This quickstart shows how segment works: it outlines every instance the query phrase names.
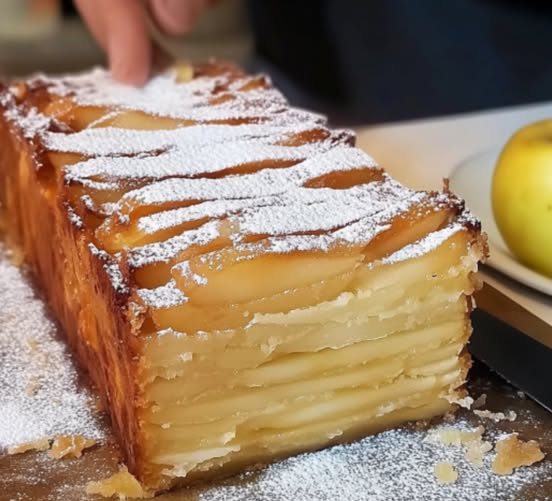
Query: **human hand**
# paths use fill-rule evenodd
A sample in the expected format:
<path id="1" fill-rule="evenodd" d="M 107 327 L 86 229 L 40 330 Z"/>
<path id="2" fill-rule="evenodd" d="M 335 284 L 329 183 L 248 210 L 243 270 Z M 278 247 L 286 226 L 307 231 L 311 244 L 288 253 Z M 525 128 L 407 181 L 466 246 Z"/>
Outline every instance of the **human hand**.
<path id="1" fill-rule="evenodd" d="M 114 78 L 122 82 L 134 85 L 143 85 L 148 78 L 153 65 L 159 57 L 166 57 L 154 44 L 148 30 L 148 16 L 162 32 L 171 35 L 178 35 L 190 32 L 204 9 L 210 4 L 210 0 L 75 0 L 75 4 L 89 28 L 92 34 L 107 54 L 110 68 Z"/>

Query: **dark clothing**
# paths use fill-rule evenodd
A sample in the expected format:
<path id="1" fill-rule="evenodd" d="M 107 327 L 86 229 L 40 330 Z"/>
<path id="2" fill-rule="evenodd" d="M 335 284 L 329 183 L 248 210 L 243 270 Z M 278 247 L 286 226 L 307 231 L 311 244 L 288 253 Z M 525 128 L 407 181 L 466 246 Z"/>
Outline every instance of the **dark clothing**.
<path id="1" fill-rule="evenodd" d="M 316 99 L 317 106 L 338 121 L 357 122 L 379 122 L 455 113 L 552 99 L 552 2 L 478 0 L 250 0 L 249 5 L 257 54 L 273 71 L 276 83 L 290 90 L 290 100 L 303 104 L 306 95 Z"/>

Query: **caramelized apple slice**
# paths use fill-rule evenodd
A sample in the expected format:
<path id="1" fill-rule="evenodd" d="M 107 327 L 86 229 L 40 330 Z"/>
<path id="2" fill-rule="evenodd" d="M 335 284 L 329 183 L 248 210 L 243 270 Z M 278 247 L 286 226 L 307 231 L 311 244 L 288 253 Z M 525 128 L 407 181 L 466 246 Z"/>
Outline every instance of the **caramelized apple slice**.
<path id="1" fill-rule="evenodd" d="M 161 242 L 180 234 L 185 231 L 196 228 L 208 222 L 208 218 L 204 217 L 199 219 L 184 222 L 176 226 L 160 229 L 156 231 L 146 231 L 140 228 L 138 221 L 133 221 L 127 222 L 125 218 L 121 218 L 116 214 L 105 220 L 101 227 L 96 230 L 96 236 L 101 243 L 104 249 L 111 253 L 114 253 L 126 248 L 141 246 L 156 242 Z"/>
<path id="2" fill-rule="evenodd" d="M 410 329 L 416 329 L 429 324 L 438 324 L 448 321 L 461 323 L 465 315 L 465 298 L 461 297 L 455 302 L 436 307 L 435 302 L 429 299 L 424 299 L 414 319 L 411 312 L 401 313 L 380 320 L 379 315 L 361 315 L 356 322 L 345 321 L 351 318 L 340 312 L 341 319 L 330 322 L 323 320 L 317 322 L 316 311 L 320 309 L 315 306 L 310 313 L 311 321 L 302 323 L 263 323 L 263 317 L 259 315 L 254 323 L 243 329 L 221 332 L 203 332 L 198 335 L 183 335 L 179 332 L 170 330 L 144 337 L 141 362 L 148 381 L 153 381 L 157 377 L 170 377 L 170 374 L 180 370 L 190 370 L 190 362 L 193 362 L 193 371 L 203 371 L 206 375 L 216 372 L 206 354 L 213 358 L 220 367 L 245 367 L 252 361 L 253 365 L 275 359 L 287 354 L 315 352 L 328 348 L 334 350 L 367 340 L 382 338 Z M 203 391 L 199 381 L 190 381 L 188 390 L 193 393 Z M 243 378 L 236 375 L 237 381 L 225 379 L 225 384 L 244 383 Z M 247 384 L 255 385 L 256 375 L 252 375 Z M 288 378 L 288 374 L 281 374 L 274 382 Z M 299 310 L 295 310 L 286 316 L 291 319 L 291 315 Z M 227 356 L 229 352 L 233 354 L 231 358 Z"/>
<path id="3" fill-rule="evenodd" d="M 248 77 L 245 78 L 246 82 L 240 87 L 239 87 L 238 91 L 246 92 L 259 89 L 270 89 L 270 84 L 267 78 L 263 75 L 258 75 L 260 76 Z"/>
<path id="4" fill-rule="evenodd" d="M 357 185 L 383 181 L 385 177 L 381 169 L 372 167 L 367 167 L 362 169 L 358 169 L 351 171 L 335 171 L 313 179 L 311 179 L 304 184 L 305 187 L 310 188 L 321 188 L 326 187 L 336 189 L 347 189 Z"/>
<path id="5" fill-rule="evenodd" d="M 194 124 L 195 122 L 191 120 L 179 119 L 149 115 L 145 112 L 132 110 L 134 111 L 121 111 L 107 115 L 101 120 L 97 120 L 93 127 L 114 127 L 126 129 L 141 130 L 175 129 L 175 128 Z"/>
<path id="6" fill-rule="evenodd" d="M 421 209 L 418 207 L 413 208 L 404 213 L 398 215 L 391 220 L 389 224 L 390 228 L 380 233 L 368 243 L 364 250 L 367 262 L 377 260 L 421 239 L 425 236 L 447 225 L 455 215 L 456 210 L 449 207 L 441 207 L 429 206 Z"/>
<path id="7" fill-rule="evenodd" d="M 299 146 L 306 143 L 310 143 L 323 141 L 329 138 L 331 134 L 327 128 L 323 127 L 316 127 L 310 130 L 304 131 L 290 135 L 283 140 L 277 143 L 286 146 Z"/>
<path id="8" fill-rule="evenodd" d="M 140 288 L 155 288 L 167 283 L 171 277 L 171 268 L 179 261 L 188 259 L 197 254 L 207 253 L 231 245 L 232 241 L 226 233 L 220 232 L 211 238 L 186 238 L 182 244 L 182 235 L 171 238 L 163 242 L 157 242 L 133 249 L 128 250 L 128 259 L 131 275 Z M 189 233 L 201 234 L 201 227 Z"/>
<path id="9" fill-rule="evenodd" d="M 175 265 L 172 270 L 172 274 L 179 288 L 185 292 L 192 303 L 209 305 L 250 302 L 260 298 L 268 297 L 289 290 L 302 288 L 354 270 L 363 258 L 359 252 L 334 250 L 329 252 L 296 252 L 292 254 L 264 254 L 261 246 L 255 244 L 244 246 L 240 249 L 229 247 L 206 255 L 196 256 L 189 260 Z"/>
<path id="10" fill-rule="evenodd" d="M 79 131 L 112 112 L 109 108 L 96 106 L 79 106 L 69 97 L 55 97 L 43 108 L 42 113 L 48 116 L 52 117 L 69 126 L 72 130 Z"/>
<path id="11" fill-rule="evenodd" d="M 85 159 L 84 155 L 76 153 L 56 152 L 49 152 L 47 155 L 49 160 L 54 167 L 59 171 L 68 166 L 70 166 Z"/>
<path id="12" fill-rule="evenodd" d="M 140 246 L 155 242 L 163 241 L 206 224 L 210 221 L 220 221 L 220 227 L 223 228 L 228 215 L 239 212 L 246 208 L 259 206 L 262 202 L 255 198 L 245 198 L 236 200 L 208 200 L 195 203 L 188 200 L 182 202 L 183 206 L 163 211 L 155 210 L 153 214 L 148 214 L 138 217 L 138 211 L 134 210 L 130 212 L 120 210 L 122 206 L 129 209 L 125 203 L 119 205 L 114 213 L 98 230 L 97 235 L 109 252 L 115 252 L 127 247 Z M 159 209 L 158 205 L 153 209 Z"/>
<path id="13" fill-rule="evenodd" d="M 200 331 L 208 331 L 232 329 L 244 326 L 251 320 L 256 313 L 272 313 L 285 312 L 297 308 L 305 308 L 326 301 L 334 299 L 347 288 L 353 277 L 353 271 L 345 273 L 299 289 L 286 290 L 275 295 L 238 304 L 215 304 L 197 305 L 189 302 L 168 308 L 150 309 L 150 315 L 157 330 L 172 329 L 190 334 Z"/>

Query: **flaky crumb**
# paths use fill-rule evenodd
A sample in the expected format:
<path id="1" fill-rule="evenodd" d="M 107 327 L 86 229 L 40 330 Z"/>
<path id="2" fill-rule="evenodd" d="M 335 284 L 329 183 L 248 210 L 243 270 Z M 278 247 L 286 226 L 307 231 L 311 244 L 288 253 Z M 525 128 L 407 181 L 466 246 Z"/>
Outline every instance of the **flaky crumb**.
<path id="1" fill-rule="evenodd" d="M 478 409 L 482 407 L 486 404 L 487 396 L 487 394 L 486 393 L 482 393 L 473 403 L 472 407 L 475 409 Z"/>
<path id="2" fill-rule="evenodd" d="M 516 433 L 496 442 L 495 448 L 497 453 L 492 464 L 492 471 L 497 474 L 502 475 L 508 475 L 513 473 L 514 469 L 523 466 L 529 466 L 542 460 L 545 456 L 537 442 L 533 440 L 525 442 L 519 439 Z"/>
<path id="3" fill-rule="evenodd" d="M 450 396 L 450 395 L 445 397 L 445 398 L 449 403 L 458 405 L 459 406 L 465 408 L 469 410 L 473 404 L 474 402 L 473 398 L 469 396 L 466 396 L 462 398 L 460 398 L 456 395 Z"/>
<path id="4" fill-rule="evenodd" d="M 430 431 L 427 436 L 426 441 L 441 443 L 445 445 L 453 445 L 457 446 L 466 445 L 472 442 L 480 440 L 485 430 L 484 426 L 479 426 L 473 431 L 463 431 L 452 427 L 446 428 L 440 428 Z"/>
<path id="5" fill-rule="evenodd" d="M 65 436 L 61 435 L 54 438 L 51 448 L 48 452 L 48 456 L 54 459 L 71 458 L 77 458 L 81 456 L 83 451 L 84 450 L 93 446 L 96 444 L 95 440 L 86 438 L 78 435 Z"/>
<path id="6" fill-rule="evenodd" d="M 458 409 L 454 409 L 449 411 L 443 416 L 443 421 L 450 424 L 456 422 L 456 410 Z"/>
<path id="7" fill-rule="evenodd" d="M 466 446 L 465 459 L 471 463 L 474 467 L 479 468 L 483 466 L 483 461 L 484 455 L 491 451 L 493 447 L 491 443 L 481 439 L 486 429 L 482 426 L 480 426 L 472 431 L 464 431 L 450 427 L 448 428 L 440 428 L 429 432 L 426 438 L 428 441 L 441 443 L 445 445 L 461 447 Z"/>
<path id="8" fill-rule="evenodd" d="M 39 351 L 39 346 L 36 340 L 31 338 L 29 339 L 27 339 L 25 343 L 25 347 L 32 353 L 35 353 Z"/>
<path id="9" fill-rule="evenodd" d="M 96 494 L 105 497 L 117 497 L 118 499 L 137 498 L 149 498 L 153 496 L 146 491 L 134 476 L 128 472 L 126 466 L 122 466 L 119 471 L 108 478 L 98 481 L 91 481 L 86 486 L 86 494 L 91 495 Z"/>
<path id="10" fill-rule="evenodd" d="M 25 394 L 29 397 L 30 397 L 34 396 L 40 387 L 40 383 L 39 378 L 35 376 L 30 379 L 30 380 L 28 384 L 26 385 L 25 390 Z"/>
<path id="11" fill-rule="evenodd" d="M 436 478 L 439 483 L 444 484 L 450 484 L 455 482 L 458 478 L 458 474 L 455 467 L 452 463 L 448 462 L 439 462 L 434 465 L 434 473 Z"/>
<path id="12" fill-rule="evenodd" d="M 37 440 L 21 444 L 15 446 L 9 447 L 7 451 L 9 455 L 19 454 L 34 450 L 38 451 L 47 450 L 50 446 L 50 441 L 46 438 L 42 438 Z"/>
<path id="13" fill-rule="evenodd" d="M 495 422 L 498 422 L 506 420 L 512 422 L 517 419 L 517 414 L 512 410 L 508 411 L 506 414 L 502 412 L 492 412 L 488 410 L 473 410 L 474 414 L 481 418 L 490 419 Z"/>
<path id="14" fill-rule="evenodd" d="M 476 468 L 480 468 L 483 467 L 483 459 L 485 455 L 493 449 L 491 442 L 480 440 L 473 441 L 467 444 L 465 456 L 466 460 L 473 466 Z"/>

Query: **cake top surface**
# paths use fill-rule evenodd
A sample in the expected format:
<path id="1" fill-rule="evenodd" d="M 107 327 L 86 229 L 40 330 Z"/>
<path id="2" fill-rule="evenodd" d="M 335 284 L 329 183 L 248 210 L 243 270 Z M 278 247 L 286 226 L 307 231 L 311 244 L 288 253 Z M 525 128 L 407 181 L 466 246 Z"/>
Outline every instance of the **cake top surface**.
<path id="1" fill-rule="evenodd" d="M 135 290 L 143 302 L 152 305 L 186 303 L 186 295 L 167 274 L 155 287 L 139 278 L 140 271 L 153 266 L 179 267 L 180 271 L 203 254 L 228 250 L 255 256 L 287 253 L 316 252 L 331 253 L 337 249 L 366 248 L 409 220 L 414 221 L 430 217 L 431 213 L 446 213 L 441 226 L 462 230 L 470 222 L 459 200 L 449 193 L 414 192 L 389 177 L 368 154 L 355 147 L 352 131 L 330 129 L 322 116 L 290 106 L 265 76 L 248 76 L 234 67 L 213 62 L 201 65 L 176 67 L 151 79 L 142 89 L 115 83 L 106 70 L 98 69 L 80 74 L 52 78 L 41 75 L 0 90 L 0 104 L 6 117 L 34 147 L 41 166 L 58 186 L 72 224 L 88 235 L 92 250 L 100 259 L 115 289 L 121 293 Z M 424 252 L 427 246 L 422 243 L 401 249 L 400 260 Z M 463 213 L 463 222 L 455 221 Z"/>

